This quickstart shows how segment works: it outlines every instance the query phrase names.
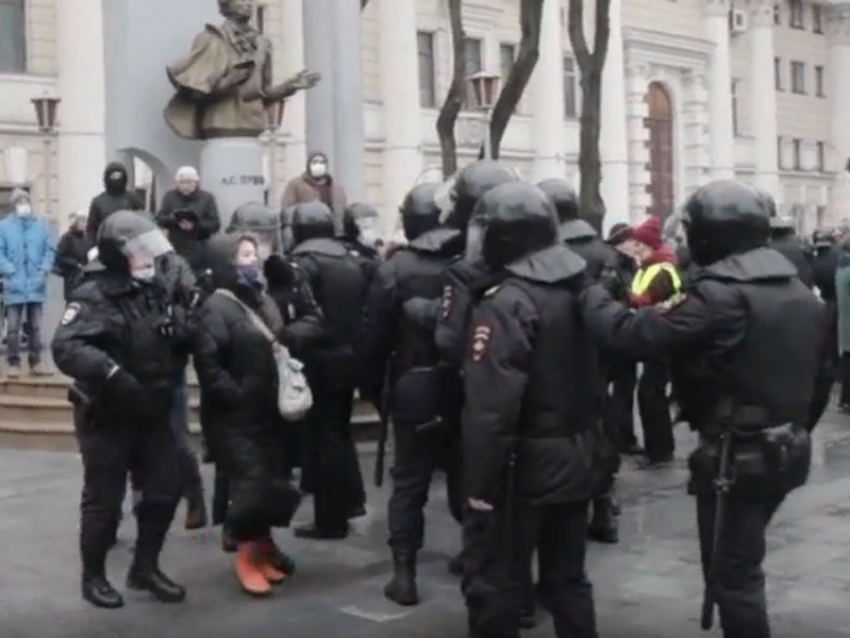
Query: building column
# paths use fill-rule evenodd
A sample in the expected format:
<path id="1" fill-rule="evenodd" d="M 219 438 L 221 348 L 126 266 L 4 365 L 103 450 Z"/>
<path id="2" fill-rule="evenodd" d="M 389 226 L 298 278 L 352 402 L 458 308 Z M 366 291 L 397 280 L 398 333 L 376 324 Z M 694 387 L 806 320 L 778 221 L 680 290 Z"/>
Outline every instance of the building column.
<path id="1" fill-rule="evenodd" d="M 626 100 L 621 12 L 621 0 L 610 0 L 610 34 L 602 81 L 601 133 L 600 141 L 601 167 L 602 174 L 601 191 L 606 211 L 604 226 L 605 231 L 616 223 L 629 222 L 629 183 L 628 142 L 626 124 Z"/>
<path id="2" fill-rule="evenodd" d="M 735 151 L 732 108 L 729 27 L 729 0 L 705 0 L 704 9 L 707 38 L 715 45 L 710 67 L 710 123 L 711 145 L 711 173 L 714 180 L 734 179 Z"/>
<path id="3" fill-rule="evenodd" d="M 383 187 L 385 204 L 381 226 L 384 234 L 391 233 L 395 228 L 398 207 L 423 170 L 421 112 L 419 98 L 418 61 L 416 4 L 414 0 L 379 0 L 379 11 L 381 78 L 385 140 L 383 155 Z"/>
<path id="4" fill-rule="evenodd" d="M 306 143 L 308 153 L 321 151 L 327 155 L 331 163 L 330 170 L 336 172 L 338 168 L 335 149 L 334 93 L 334 25 L 333 14 L 335 0 L 309 0 L 303 3 L 303 36 L 305 63 L 306 67 L 321 74 L 321 81 L 313 88 L 306 92 Z"/>
<path id="5" fill-rule="evenodd" d="M 778 153 L 777 108 L 774 67 L 774 0 L 749 0 L 751 23 L 751 77 L 752 95 L 758 98 L 752 100 L 752 116 L 754 140 L 755 166 L 754 186 L 770 194 L 781 204 L 782 194 L 779 183 L 777 160 Z"/>
<path id="6" fill-rule="evenodd" d="M 52 186 L 54 201 L 58 196 L 59 208 L 55 211 L 57 221 L 63 230 L 70 212 L 88 211 L 90 200 L 103 189 L 102 174 L 106 159 L 105 136 L 105 105 L 104 24 L 101 0 L 64 0 L 56 4 L 58 83 L 58 97 L 62 99 L 58 113 L 58 186 L 55 180 Z"/>
<path id="7" fill-rule="evenodd" d="M 533 143 L 535 155 L 532 171 L 533 181 L 536 182 L 551 178 L 566 178 L 566 169 L 563 152 L 565 129 L 565 118 L 563 56 L 561 13 L 560 2 L 543 2 L 540 43 L 540 55 L 532 77 L 532 92 L 534 115 Z"/>
<path id="8" fill-rule="evenodd" d="M 850 219 L 850 173 L 847 169 L 847 164 L 850 159 L 850 85 L 850 2 L 843 2 L 827 8 L 827 27 L 829 36 L 830 56 L 830 82 L 826 89 L 832 106 L 832 144 L 834 151 L 835 164 L 826 168 L 837 172 L 831 191 L 829 216 L 834 220 Z"/>
<path id="9" fill-rule="evenodd" d="M 305 169 L 307 156 L 306 139 L 306 106 L 307 92 L 302 91 L 287 99 L 282 127 L 286 135 L 285 175 L 278 176 L 285 181 L 302 173 Z M 276 75 L 276 80 L 288 78 L 305 68 L 303 17 L 304 0 L 283 0 L 284 55 L 282 67 Z M 276 201 L 275 206 L 280 204 Z"/>
<path id="10" fill-rule="evenodd" d="M 646 100 L 650 73 L 649 65 L 638 60 L 629 62 L 627 78 L 627 131 L 629 166 L 629 213 L 625 223 L 632 223 L 644 216 L 652 201 L 648 190 L 651 178 L 648 168 L 650 160 L 650 155 L 648 146 L 649 132 L 645 122 L 649 112 Z"/>
<path id="11" fill-rule="evenodd" d="M 363 79 L 362 68 L 362 32 L 361 3 L 350 0 L 332 0 L 333 10 L 334 36 L 333 41 L 333 106 L 335 125 L 335 160 L 334 177 L 345 189 L 349 202 L 363 201 L 364 193 L 365 136 Z"/>

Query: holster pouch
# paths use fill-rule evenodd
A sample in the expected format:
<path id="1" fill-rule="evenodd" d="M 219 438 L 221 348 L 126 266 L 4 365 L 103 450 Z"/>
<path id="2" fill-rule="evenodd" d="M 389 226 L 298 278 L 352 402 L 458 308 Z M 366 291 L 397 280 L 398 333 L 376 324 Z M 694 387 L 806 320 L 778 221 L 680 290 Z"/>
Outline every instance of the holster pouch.
<path id="1" fill-rule="evenodd" d="M 732 470 L 735 481 L 731 494 L 743 498 L 760 498 L 783 495 L 803 485 L 807 480 L 811 463 L 811 441 L 809 433 L 800 424 L 786 423 L 756 431 L 741 433 L 735 432 L 735 440 L 732 452 Z M 712 437 L 701 437 L 700 443 L 689 459 L 689 467 L 691 471 L 690 493 L 711 491 L 719 470 L 720 440 Z"/>
<path id="2" fill-rule="evenodd" d="M 447 422 L 444 386 L 446 382 L 444 369 L 436 367 L 418 367 L 408 370 L 399 377 L 393 389 L 390 410 L 394 423 L 409 424 L 417 429 L 417 434 L 428 436 L 444 433 Z"/>

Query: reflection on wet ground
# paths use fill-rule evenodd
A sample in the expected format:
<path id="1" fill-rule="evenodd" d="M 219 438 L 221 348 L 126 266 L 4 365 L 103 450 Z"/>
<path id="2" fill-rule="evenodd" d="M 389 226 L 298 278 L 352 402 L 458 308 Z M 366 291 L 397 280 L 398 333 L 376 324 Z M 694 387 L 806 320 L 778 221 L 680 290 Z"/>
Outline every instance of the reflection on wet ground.
<path id="1" fill-rule="evenodd" d="M 0 638 L 127 638 L 207 636 L 295 637 L 445 638 L 465 635 L 464 609 L 457 580 L 448 574 L 445 561 L 459 549 L 460 532 L 449 516 L 442 480 L 434 487 L 427 514 L 426 544 L 419 571 L 423 605 L 412 610 L 396 607 L 381 596 L 390 568 L 385 529 L 388 489 L 369 488 L 369 515 L 356 521 L 354 534 L 344 542 L 325 544 L 298 540 L 282 529 L 277 538 L 299 560 L 299 573 L 266 601 L 246 600 L 237 589 L 229 561 L 219 550 L 219 529 L 185 533 L 177 520 L 162 562 L 168 572 L 191 589 L 185 606 L 163 607 L 135 594 L 128 597 L 128 607 L 116 613 L 93 610 L 79 600 L 76 537 L 81 468 L 72 437 L 0 437 L 0 531 L 8 550 L 0 554 Z M 649 471 L 637 470 L 634 459 L 625 459 L 619 483 L 623 507 L 621 545 L 591 545 L 587 565 L 595 587 L 601 637 L 680 638 L 699 636 L 698 615 L 702 588 L 692 499 L 685 494 L 687 454 L 695 443 L 695 435 L 679 425 L 677 460 L 668 467 Z M 771 528 L 766 566 L 775 638 L 793 638 L 806 634 L 826 638 L 850 635 L 850 417 L 830 413 L 817 432 L 811 483 L 788 497 Z M 135 533 L 128 516 L 109 560 L 114 583 L 122 586 Z M 375 444 L 362 446 L 364 476 L 370 477 Z M 554 636 L 548 621 L 526 635 L 537 638 Z M 312 507 L 306 502 L 297 518 L 309 521 Z M 207 486 L 211 485 L 211 467 L 203 468 Z"/>

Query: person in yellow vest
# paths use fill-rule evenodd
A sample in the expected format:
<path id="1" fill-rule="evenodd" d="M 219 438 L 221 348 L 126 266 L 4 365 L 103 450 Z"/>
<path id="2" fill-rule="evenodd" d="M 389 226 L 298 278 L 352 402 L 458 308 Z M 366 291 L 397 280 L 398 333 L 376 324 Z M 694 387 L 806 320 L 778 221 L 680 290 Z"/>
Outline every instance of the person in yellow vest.
<path id="1" fill-rule="evenodd" d="M 624 246 L 624 250 L 634 256 L 639 266 L 632 283 L 630 299 L 631 305 L 637 308 L 675 303 L 682 290 L 682 279 L 677 267 L 675 253 L 661 241 L 662 223 L 658 217 L 650 217 L 642 223 L 632 228 L 631 237 Z M 673 459 L 675 447 L 669 401 L 667 396 L 668 374 L 666 360 L 658 359 L 643 362 L 643 372 L 638 383 L 638 405 L 644 433 L 644 445 L 649 467 L 668 463 Z"/>

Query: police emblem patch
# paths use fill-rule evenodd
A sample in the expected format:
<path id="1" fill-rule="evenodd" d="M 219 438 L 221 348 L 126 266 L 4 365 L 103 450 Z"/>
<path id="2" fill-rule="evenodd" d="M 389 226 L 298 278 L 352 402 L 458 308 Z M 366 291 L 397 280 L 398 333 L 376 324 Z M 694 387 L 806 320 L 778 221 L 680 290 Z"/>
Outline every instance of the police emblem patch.
<path id="1" fill-rule="evenodd" d="M 453 288 L 449 285 L 444 286 L 441 301 L 442 318 L 444 319 L 448 318 L 452 308 L 453 302 Z"/>
<path id="2" fill-rule="evenodd" d="M 66 308 L 61 320 L 61 325 L 66 326 L 72 323 L 78 316 L 82 307 L 77 302 L 71 302 Z"/>
<path id="3" fill-rule="evenodd" d="M 473 362 L 480 362 L 486 354 L 490 338 L 493 330 L 487 326 L 477 326 L 473 332 L 472 347 L 472 358 Z"/>

